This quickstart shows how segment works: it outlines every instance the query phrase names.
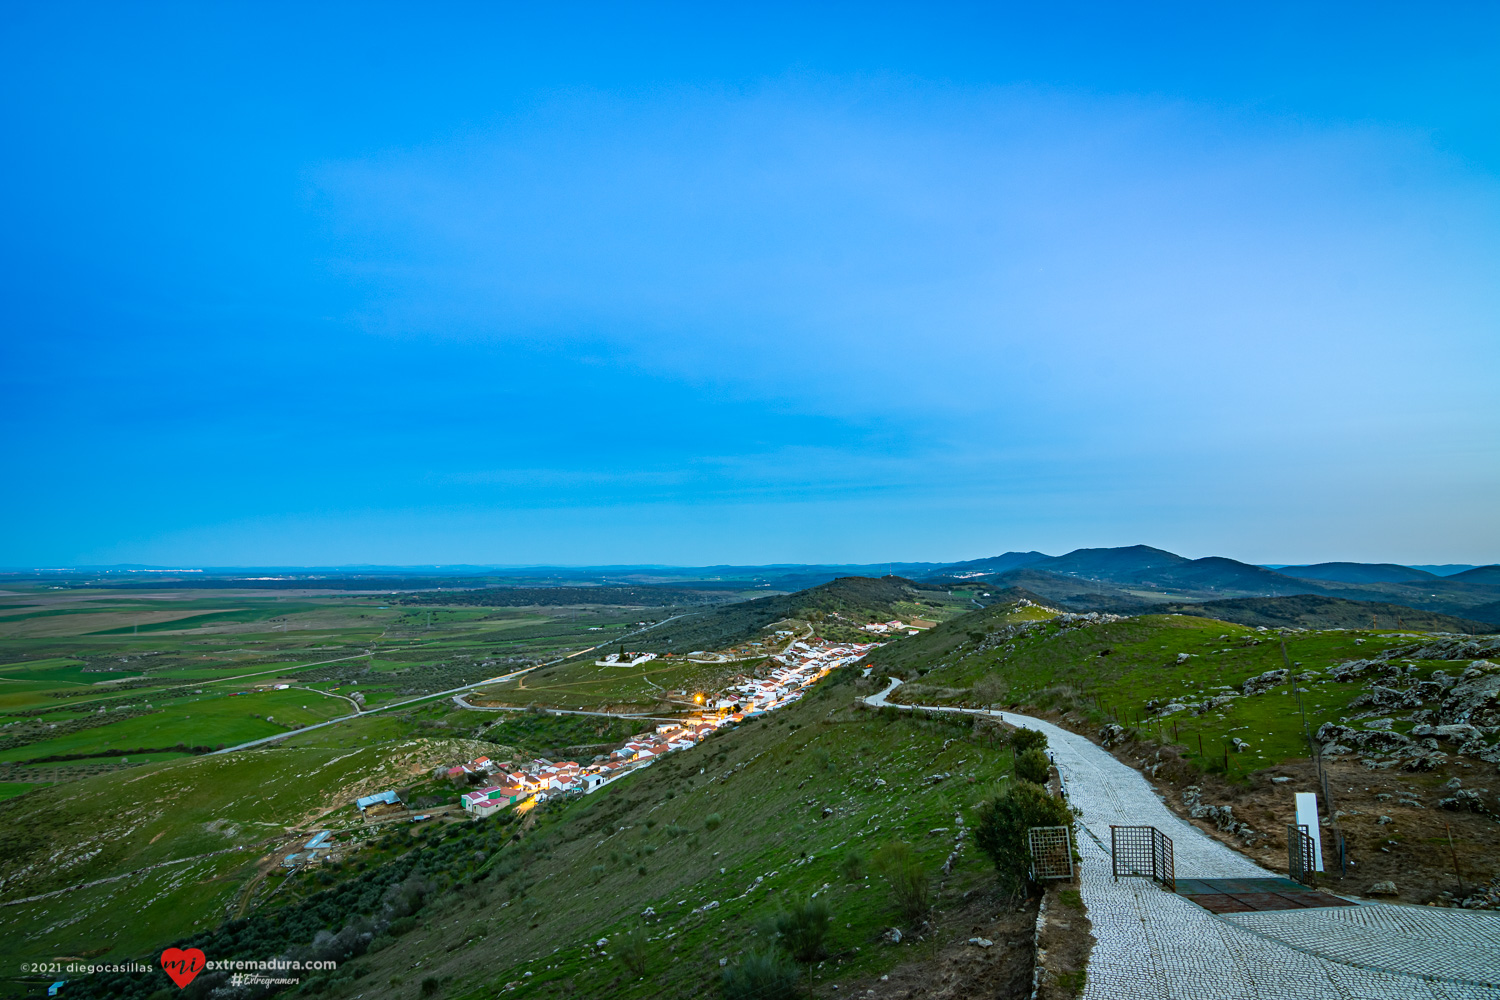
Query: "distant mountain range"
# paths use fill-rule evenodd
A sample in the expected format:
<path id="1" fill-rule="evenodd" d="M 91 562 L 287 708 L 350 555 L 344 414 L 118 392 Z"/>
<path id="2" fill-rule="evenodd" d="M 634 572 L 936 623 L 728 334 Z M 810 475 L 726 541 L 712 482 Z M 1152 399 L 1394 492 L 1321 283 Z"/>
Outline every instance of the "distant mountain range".
<path id="1" fill-rule="evenodd" d="M 1118 613 L 1140 613 L 1173 605 L 1252 598 L 1315 596 L 1413 609 L 1465 622 L 1464 628 L 1472 628 L 1476 622 L 1500 625 L 1500 565 L 1480 566 L 1442 576 L 1421 569 L 1390 564 L 1334 563 L 1284 566 L 1277 570 L 1221 557 L 1191 559 L 1160 549 L 1143 546 L 1080 549 L 1057 557 L 1018 552 L 949 566 L 928 579 L 953 585 L 983 581 L 996 587 L 1021 587 L 1073 609 L 1106 610 Z M 1383 607 L 1367 611 L 1341 607 L 1339 617 L 1395 615 Z M 1015 568 L 976 575 L 972 568 L 988 564 Z"/>
<path id="2" fill-rule="evenodd" d="M 12 579 L 68 581 L 73 586 L 148 588 L 205 588 L 368 590 L 440 590 L 493 588 L 618 587 L 673 588 L 719 592 L 718 600 L 741 600 L 755 591 L 798 592 L 841 578 L 899 576 L 951 591 L 976 586 L 1023 587 L 1067 608 L 1135 613 L 1161 609 L 1164 605 L 1257 598 L 1314 596 L 1403 607 L 1462 620 L 1500 625 L 1500 564 L 1470 567 L 1452 566 L 1413 567 L 1387 563 L 1334 562 L 1267 567 L 1216 556 L 1194 559 L 1145 545 L 1078 549 L 1056 557 L 1031 550 L 951 563 L 905 563 L 679 567 L 648 565 L 588 567 L 350 567 L 155 571 L 146 566 L 18 573 Z M 693 604 L 705 598 L 662 594 L 663 603 Z"/>

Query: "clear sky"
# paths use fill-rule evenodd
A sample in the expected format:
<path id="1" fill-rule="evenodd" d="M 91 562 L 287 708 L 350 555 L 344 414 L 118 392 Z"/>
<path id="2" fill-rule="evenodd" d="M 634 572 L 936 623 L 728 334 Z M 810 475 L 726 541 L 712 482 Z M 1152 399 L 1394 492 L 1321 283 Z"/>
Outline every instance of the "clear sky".
<path id="1" fill-rule="evenodd" d="M 3 490 L 0 565 L 739 562 L 933 560 L 1135 543 L 1270 563 L 1338 559 L 1481 563 L 1500 560 L 1500 14 L 1496 4 L 794 4 L 46 4 L 0 7 Z"/>

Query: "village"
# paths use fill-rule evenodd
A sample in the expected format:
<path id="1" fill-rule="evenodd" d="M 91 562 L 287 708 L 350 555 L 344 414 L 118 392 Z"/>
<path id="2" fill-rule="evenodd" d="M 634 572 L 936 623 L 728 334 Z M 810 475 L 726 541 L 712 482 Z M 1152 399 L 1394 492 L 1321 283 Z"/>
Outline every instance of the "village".
<path id="1" fill-rule="evenodd" d="M 764 676 L 737 676 L 718 695 L 700 695 L 695 699 L 703 708 L 677 722 L 667 722 L 631 737 L 621 746 L 586 763 L 535 758 L 528 761 L 495 761 L 484 755 L 437 770 L 450 781 L 480 786 L 459 796 L 460 816 L 478 822 L 505 810 L 526 811 L 549 799 L 589 794 L 651 764 L 666 754 L 690 749 L 722 727 L 733 726 L 799 700 L 809 688 L 834 669 L 856 662 L 878 643 L 836 643 L 810 638 L 790 642 L 783 651 L 762 661 Z M 353 804 L 366 824 L 400 819 L 415 822 L 436 818 L 436 813 L 412 813 L 394 789 L 360 797 Z M 338 843 L 322 830 L 298 850 L 283 857 L 282 868 L 295 869 L 335 859 Z M 619 657 L 603 665 L 622 665 Z"/>

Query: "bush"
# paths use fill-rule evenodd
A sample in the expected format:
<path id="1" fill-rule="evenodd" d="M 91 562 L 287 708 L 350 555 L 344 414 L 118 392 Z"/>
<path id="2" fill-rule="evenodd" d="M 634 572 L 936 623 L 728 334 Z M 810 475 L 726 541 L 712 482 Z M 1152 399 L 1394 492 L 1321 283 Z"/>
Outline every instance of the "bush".
<path id="1" fill-rule="evenodd" d="M 704 820 L 704 825 L 707 830 L 715 830 L 722 822 L 722 818 L 720 814 L 716 813 L 711 813 L 706 816 Z"/>
<path id="2" fill-rule="evenodd" d="M 921 922 L 930 910 L 929 879 L 908 843 L 892 841 L 881 847 L 874 857 L 874 868 L 888 884 L 892 900 L 907 923 L 913 926 Z"/>
<path id="3" fill-rule="evenodd" d="M 991 858 L 1002 881 L 1011 892 L 1018 892 L 1031 885 L 1027 831 L 1033 826 L 1072 826 L 1073 814 L 1065 801 L 1052 795 L 1040 785 L 1027 781 L 1015 781 L 999 794 L 985 801 L 978 807 L 975 839 L 978 846 Z"/>
<path id="4" fill-rule="evenodd" d="M 640 979 L 646 975 L 649 963 L 649 944 L 646 932 L 641 928 L 636 928 L 616 940 L 615 946 L 615 956 L 631 975 Z"/>
<path id="5" fill-rule="evenodd" d="M 864 875 L 867 862 L 866 854 L 860 849 L 856 847 L 848 850 L 843 857 L 840 863 L 840 868 L 845 877 L 851 881 L 859 880 Z"/>
<path id="6" fill-rule="evenodd" d="M 1041 749 L 1027 749 L 1016 754 L 1014 768 L 1016 776 L 1024 781 L 1045 786 L 1050 776 L 1050 760 Z"/>
<path id="7" fill-rule="evenodd" d="M 825 899 L 809 899 L 788 910 L 778 912 L 772 920 L 777 942 L 797 961 L 807 963 L 823 958 L 826 954 L 825 944 L 832 921 L 832 910 Z"/>
<path id="8" fill-rule="evenodd" d="M 1025 728 L 1019 728 L 1011 735 L 1011 743 L 1017 753 L 1032 750 L 1045 750 L 1048 744 L 1047 736 L 1042 731 Z"/>
<path id="9" fill-rule="evenodd" d="M 773 948 L 749 953 L 739 962 L 726 968 L 723 972 L 721 982 L 725 1000 L 796 1000 L 799 968 L 786 955 Z"/>
<path id="10" fill-rule="evenodd" d="M 436 994 L 440 988 L 440 980 L 435 976 L 427 976 L 421 982 L 420 989 L 422 997 L 430 997 Z"/>

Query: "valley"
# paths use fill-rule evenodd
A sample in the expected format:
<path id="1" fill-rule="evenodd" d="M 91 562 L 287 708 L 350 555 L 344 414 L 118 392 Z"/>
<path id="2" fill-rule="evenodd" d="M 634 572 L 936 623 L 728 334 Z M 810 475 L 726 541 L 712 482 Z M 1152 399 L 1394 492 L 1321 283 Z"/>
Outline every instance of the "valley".
<path id="1" fill-rule="evenodd" d="M 789 967 L 815 996 L 851 989 L 896 997 L 941 981 L 1006 996 L 1029 996 L 1037 893 L 1010 894 L 972 837 L 990 802 L 1020 780 L 1007 726 L 940 714 L 945 708 L 1019 711 L 1086 737 L 1144 775 L 1179 815 L 1249 859 L 1279 872 L 1287 865 L 1284 827 L 1292 790 L 1318 793 L 1339 864 L 1327 887 L 1359 898 L 1384 881 L 1402 902 L 1442 906 L 1500 904 L 1497 764 L 1500 760 L 1500 650 L 1480 621 L 1320 594 L 1238 597 L 1151 587 L 1156 555 L 1105 583 L 1022 567 L 941 571 L 926 579 L 842 577 L 788 594 L 705 588 L 690 581 L 574 586 L 428 590 L 115 588 L 8 585 L 0 656 L 0 943 L 15 962 L 147 958 L 170 943 L 228 957 L 341 954 L 339 972 L 313 977 L 303 991 L 355 994 L 698 996 L 767 955 L 775 916 L 821 900 L 832 914 L 819 960 Z M 895 911 L 878 858 L 900 849 L 931 897 L 915 923 Z M 155 977 L 91 978 L 70 985 L 70 995 L 152 999 Z M 897 679 L 889 710 L 864 704 Z M 1063 588 L 1063 602 L 1007 578 Z M 10 995 L 28 995 L 37 979 L 11 978 Z M 1151 595 L 1127 614 L 1117 594 Z M 354 800 L 380 794 L 391 802 L 368 811 Z"/>

